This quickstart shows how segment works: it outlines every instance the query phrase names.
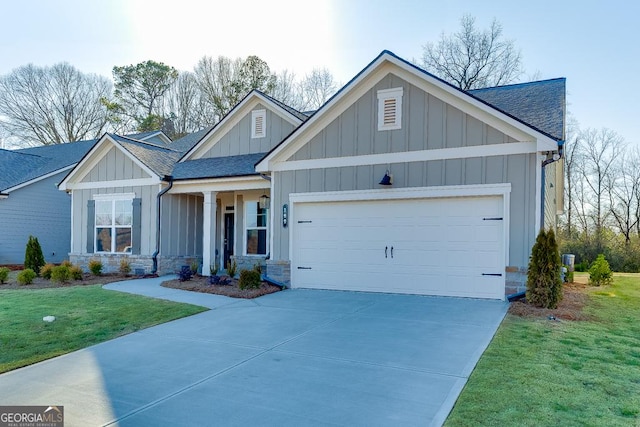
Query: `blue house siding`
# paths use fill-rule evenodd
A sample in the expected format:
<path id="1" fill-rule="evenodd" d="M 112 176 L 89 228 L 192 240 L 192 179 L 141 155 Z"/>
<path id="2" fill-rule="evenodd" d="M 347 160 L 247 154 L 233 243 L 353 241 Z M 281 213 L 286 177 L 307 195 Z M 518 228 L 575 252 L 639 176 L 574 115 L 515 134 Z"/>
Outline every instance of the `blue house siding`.
<path id="1" fill-rule="evenodd" d="M 29 235 L 37 237 L 41 245 L 46 262 L 58 263 L 67 258 L 70 250 L 70 238 L 71 228 L 70 213 L 71 207 L 70 196 L 63 192 L 57 190 L 55 186 L 63 179 L 67 172 L 61 173 L 11 192 L 8 198 L 0 200 L 0 264 L 22 264 L 24 260 L 24 254 Z"/>

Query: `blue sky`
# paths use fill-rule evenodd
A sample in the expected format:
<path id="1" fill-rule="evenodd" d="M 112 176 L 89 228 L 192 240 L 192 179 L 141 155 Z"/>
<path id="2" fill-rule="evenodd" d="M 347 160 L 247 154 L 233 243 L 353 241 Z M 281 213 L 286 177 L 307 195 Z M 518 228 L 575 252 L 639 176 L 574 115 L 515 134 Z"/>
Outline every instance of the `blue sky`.
<path id="1" fill-rule="evenodd" d="M 151 59 L 171 65 L 181 70 L 190 70 L 203 55 L 239 57 L 255 54 L 265 60 L 274 71 L 289 69 L 301 76 L 315 67 L 327 67 L 343 84 L 386 48 L 408 60 L 419 59 L 425 42 L 437 40 L 442 32 L 458 31 L 460 16 L 470 13 L 481 28 L 488 27 L 494 17 L 502 23 L 505 38 L 513 39 L 522 52 L 526 72 L 523 81 L 537 73 L 540 79 L 567 77 L 568 109 L 583 127 L 611 128 L 631 143 L 640 145 L 639 86 L 637 79 L 640 72 L 640 39 L 637 20 L 640 15 L 640 3 L 627 0 L 591 1 L 542 0 L 533 2 L 450 0 L 439 1 L 321 0 L 309 1 L 281 0 L 263 1 L 251 0 L 227 2 L 194 0 L 167 1 L 129 0 L 90 1 L 82 0 L 22 0 L 3 3 L 0 21 L 0 74 L 6 74 L 16 67 L 30 63 L 47 66 L 65 60 L 83 71 L 110 76 L 113 65 L 128 65 Z"/>

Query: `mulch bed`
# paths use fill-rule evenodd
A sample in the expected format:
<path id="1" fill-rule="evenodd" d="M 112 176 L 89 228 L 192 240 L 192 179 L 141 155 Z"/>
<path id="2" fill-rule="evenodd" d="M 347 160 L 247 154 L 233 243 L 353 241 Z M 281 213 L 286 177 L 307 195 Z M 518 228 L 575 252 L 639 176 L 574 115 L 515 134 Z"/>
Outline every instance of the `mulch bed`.
<path id="1" fill-rule="evenodd" d="M 209 277 L 201 276 L 195 276 L 190 280 L 182 282 L 178 280 L 172 280 L 166 281 L 161 284 L 164 287 L 183 290 L 220 295 L 236 298 L 250 299 L 282 290 L 280 287 L 263 282 L 258 289 L 239 289 L 237 279 L 231 279 L 228 285 L 213 285 L 209 284 Z"/>
<path id="2" fill-rule="evenodd" d="M 4 284 L 0 284 L 0 290 L 15 289 L 35 289 L 56 288 L 76 286 L 83 286 L 99 284 L 105 284 L 119 281 L 135 279 L 135 276 L 126 276 L 119 274 L 106 274 L 99 276 L 85 273 L 82 280 L 71 280 L 65 283 L 60 283 L 45 279 L 41 277 L 36 277 L 31 285 L 20 285 L 14 281 L 10 281 Z"/>
<path id="3" fill-rule="evenodd" d="M 591 316 L 582 311 L 589 298 L 588 291 L 591 287 L 585 284 L 575 283 L 565 283 L 563 286 L 563 298 L 556 309 L 546 309 L 533 306 L 527 303 L 525 299 L 513 302 L 509 309 L 509 313 L 520 317 L 558 319 L 575 321 L 584 320 L 591 320 Z"/>

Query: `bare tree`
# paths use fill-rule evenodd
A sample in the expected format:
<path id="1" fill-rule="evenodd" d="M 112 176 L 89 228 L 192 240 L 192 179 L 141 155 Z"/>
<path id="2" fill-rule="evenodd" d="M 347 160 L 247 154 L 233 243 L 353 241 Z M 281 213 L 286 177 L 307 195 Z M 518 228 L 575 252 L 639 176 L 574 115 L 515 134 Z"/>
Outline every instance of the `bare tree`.
<path id="1" fill-rule="evenodd" d="M 638 202 L 637 198 L 640 192 L 640 168 L 637 167 L 640 162 L 640 153 L 637 148 L 635 150 L 627 151 L 624 155 L 619 157 L 615 163 L 612 172 L 607 178 L 610 211 L 619 230 L 625 238 L 625 244 L 629 245 L 631 241 L 631 235 L 638 222 L 638 217 L 636 213 Z"/>
<path id="2" fill-rule="evenodd" d="M 274 98 L 285 104 L 294 108 L 298 108 L 300 104 L 298 85 L 296 81 L 295 74 L 286 69 L 281 72 L 275 74 L 276 78 L 275 85 L 270 95 Z"/>
<path id="3" fill-rule="evenodd" d="M 567 203 L 566 204 L 566 216 L 567 220 L 566 227 L 566 233 L 567 237 L 571 237 L 573 232 L 574 218 L 573 219 L 574 209 L 574 184 L 579 178 L 580 171 L 577 164 L 581 162 L 582 149 L 581 148 L 581 143 L 578 137 L 579 129 L 578 123 L 572 115 L 568 117 L 566 133 L 567 137 L 564 147 L 564 154 L 563 158 L 565 174 Z"/>
<path id="4" fill-rule="evenodd" d="M 321 107 L 338 89 L 339 85 L 335 80 L 333 76 L 329 70 L 325 68 L 316 68 L 311 71 L 311 73 L 307 74 L 299 84 L 299 104 L 297 107 L 300 111 L 315 110 Z"/>
<path id="5" fill-rule="evenodd" d="M 167 93 L 165 97 L 165 109 L 168 113 L 173 123 L 175 134 L 171 137 L 180 137 L 203 128 L 208 125 L 207 115 L 212 113 L 211 108 L 208 107 L 204 98 L 198 86 L 195 75 L 190 72 L 181 72 L 178 78 Z"/>
<path id="6" fill-rule="evenodd" d="M 483 30 L 476 28 L 475 18 L 469 15 L 464 15 L 461 19 L 461 27 L 460 31 L 451 35 L 442 34 L 440 40 L 436 43 L 430 42 L 423 46 L 422 66 L 428 71 L 464 90 L 507 84 L 516 81 L 522 74 L 521 53 L 515 46 L 513 40 L 503 40 L 502 35 L 502 26 L 497 20 L 493 20 L 489 29 Z"/>
<path id="7" fill-rule="evenodd" d="M 592 207 L 592 220 L 595 230 L 595 236 L 598 251 L 602 249 L 602 234 L 606 218 L 611 211 L 606 204 L 608 200 L 607 191 L 608 191 L 607 182 L 615 167 L 615 163 L 624 148 L 624 140 L 616 133 L 608 129 L 586 129 L 581 132 L 580 138 L 584 143 L 584 160 L 581 169 L 581 174 L 585 185 L 590 191 L 591 197 L 585 201 Z"/>
<path id="8" fill-rule="evenodd" d="M 108 79 L 92 74 L 84 74 L 69 64 L 60 63 L 50 67 L 39 67 L 31 64 L 17 68 L 7 75 L 0 77 L 0 125 L 6 133 L 28 145 L 49 145 L 94 138 L 103 132 L 107 123 L 107 112 L 100 100 L 111 94 L 112 86 Z"/>

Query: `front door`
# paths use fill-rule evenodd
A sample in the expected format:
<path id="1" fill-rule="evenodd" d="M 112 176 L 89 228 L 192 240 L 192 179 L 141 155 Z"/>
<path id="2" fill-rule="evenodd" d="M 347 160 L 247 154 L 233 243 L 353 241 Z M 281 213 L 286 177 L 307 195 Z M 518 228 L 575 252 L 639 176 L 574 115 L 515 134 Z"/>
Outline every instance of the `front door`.
<path id="1" fill-rule="evenodd" d="M 230 260 L 231 256 L 235 254 L 233 253 L 234 243 L 234 213 L 225 213 L 224 222 L 224 245 L 223 264 L 222 268 L 225 269 Z"/>

